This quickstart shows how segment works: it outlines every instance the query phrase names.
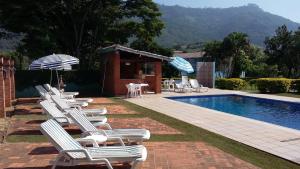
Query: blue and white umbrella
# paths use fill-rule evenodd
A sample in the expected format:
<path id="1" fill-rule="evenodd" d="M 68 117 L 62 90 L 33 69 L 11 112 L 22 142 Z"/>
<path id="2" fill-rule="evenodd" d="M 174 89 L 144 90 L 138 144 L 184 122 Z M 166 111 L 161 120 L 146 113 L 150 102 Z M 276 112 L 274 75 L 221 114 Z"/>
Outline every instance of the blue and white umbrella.
<path id="1" fill-rule="evenodd" d="M 30 65 L 29 68 L 29 70 L 49 69 L 54 70 L 71 70 L 71 65 L 78 64 L 79 64 L 79 59 L 76 58 L 69 55 L 61 54 L 52 54 L 38 59 L 33 61 Z"/>
<path id="2" fill-rule="evenodd" d="M 50 69 L 51 71 L 50 86 L 52 82 L 52 70 L 56 70 L 57 77 L 57 81 L 59 81 L 58 74 L 57 70 L 70 70 L 72 69 L 72 65 L 77 64 L 79 64 L 79 59 L 76 58 L 69 55 L 61 54 L 52 54 L 38 59 L 33 61 L 30 65 L 29 68 L 29 70 L 37 70 L 46 69 Z"/>
<path id="3" fill-rule="evenodd" d="M 191 64 L 186 60 L 181 57 L 177 56 L 175 56 L 170 62 L 170 64 L 182 72 L 191 73 L 195 72 L 194 71 L 194 70 Z"/>

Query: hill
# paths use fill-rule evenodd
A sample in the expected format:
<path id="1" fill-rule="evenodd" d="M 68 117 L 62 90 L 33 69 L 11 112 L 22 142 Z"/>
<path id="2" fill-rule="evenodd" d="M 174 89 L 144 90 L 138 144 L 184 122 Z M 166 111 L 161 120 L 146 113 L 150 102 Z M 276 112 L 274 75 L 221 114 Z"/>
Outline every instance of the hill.
<path id="1" fill-rule="evenodd" d="M 169 47 L 176 45 L 188 44 L 198 42 L 203 42 L 211 40 L 218 40 L 222 39 L 231 32 L 243 32 L 248 34 L 252 42 L 258 45 L 262 46 L 266 36 L 271 36 L 277 27 L 285 24 L 289 29 L 294 30 L 298 28 L 300 24 L 287 19 L 283 17 L 266 12 L 253 3 L 246 6 L 226 8 L 189 8 L 178 6 L 168 6 L 160 5 L 159 7 L 163 16 L 161 17 L 165 24 L 165 28 L 161 36 L 157 40 L 158 43 L 164 46 Z"/>

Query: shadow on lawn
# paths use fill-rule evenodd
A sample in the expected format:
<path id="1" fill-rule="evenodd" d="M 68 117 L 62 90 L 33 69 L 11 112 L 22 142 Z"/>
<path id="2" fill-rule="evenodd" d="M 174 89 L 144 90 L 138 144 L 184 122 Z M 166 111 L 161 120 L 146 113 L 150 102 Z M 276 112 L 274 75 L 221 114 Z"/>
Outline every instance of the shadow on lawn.
<path id="1" fill-rule="evenodd" d="M 58 152 L 55 147 L 51 146 L 46 146 L 44 147 L 38 147 L 32 150 L 29 154 L 30 155 L 38 155 L 53 154 L 58 154 Z"/>
<path id="2" fill-rule="evenodd" d="M 39 131 L 41 130 L 16 130 L 18 131 L 14 131 L 9 134 L 9 136 L 12 135 L 41 135 L 43 134 Z M 69 134 L 73 135 L 77 135 L 83 133 L 78 129 L 71 129 L 65 128 L 65 129 Z"/>
<path id="3" fill-rule="evenodd" d="M 34 109 L 14 109 L 16 110 L 10 113 L 10 116 L 17 115 L 42 115 L 42 109 L 38 108 Z"/>
<path id="4" fill-rule="evenodd" d="M 19 131 L 14 131 L 9 134 L 9 136 L 14 135 L 41 135 L 43 134 L 39 131 L 41 130 L 17 130 Z"/>
<path id="5" fill-rule="evenodd" d="M 40 124 L 46 121 L 44 120 L 30 120 L 32 121 L 27 121 L 26 124 Z"/>

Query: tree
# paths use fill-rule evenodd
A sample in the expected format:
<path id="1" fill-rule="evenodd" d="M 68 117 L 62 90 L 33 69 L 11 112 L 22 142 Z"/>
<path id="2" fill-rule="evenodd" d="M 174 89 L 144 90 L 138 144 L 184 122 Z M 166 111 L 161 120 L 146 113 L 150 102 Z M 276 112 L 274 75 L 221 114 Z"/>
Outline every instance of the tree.
<path id="1" fill-rule="evenodd" d="M 163 27 L 163 24 L 159 17 L 161 15 L 155 3 L 150 0 L 57 0 L 34 1 L 26 0 L 20 1 L 18 0 L 0 1 L 0 15 L 1 23 L 6 30 L 19 33 L 25 33 L 23 44 L 19 49 L 20 52 L 33 58 L 41 57 L 48 54 L 60 52 L 70 54 L 80 59 L 81 68 L 92 68 L 96 54 L 96 48 L 115 43 L 123 44 L 128 43 L 130 38 L 133 39 L 133 44 L 141 44 L 145 46 L 153 44 L 153 39 L 160 34 Z"/>
<path id="2" fill-rule="evenodd" d="M 250 45 L 249 39 L 247 34 L 239 32 L 233 32 L 228 35 L 228 36 L 224 38 L 222 45 L 224 54 L 228 59 L 229 64 L 228 66 L 230 74 L 230 77 L 239 77 L 239 76 L 244 69 L 246 69 L 246 64 L 248 64 L 247 52 Z"/>
<path id="3" fill-rule="evenodd" d="M 233 32 L 224 38 L 223 41 L 213 41 L 205 44 L 204 47 L 204 51 L 206 52 L 205 57 L 209 56 L 211 58 L 216 61 L 217 69 L 220 71 L 224 72 L 225 76 L 228 77 L 238 77 L 243 70 L 247 69 L 250 64 L 249 55 L 248 57 L 247 53 L 249 49 L 250 43 L 246 34 L 238 32 Z"/>
<path id="4" fill-rule="evenodd" d="M 294 55 L 295 51 L 293 50 L 293 46 L 294 40 L 293 33 L 292 31 L 288 31 L 287 27 L 284 25 L 282 26 L 277 28 L 275 32 L 276 34 L 272 37 L 267 37 L 265 41 L 266 48 L 265 49 L 265 53 L 270 57 L 267 61 L 268 64 L 274 65 L 278 65 L 279 69 L 280 70 L 282 75 L 289 77 L 294 77 L 298 67 L 299 63 L 298 59 Z"/>

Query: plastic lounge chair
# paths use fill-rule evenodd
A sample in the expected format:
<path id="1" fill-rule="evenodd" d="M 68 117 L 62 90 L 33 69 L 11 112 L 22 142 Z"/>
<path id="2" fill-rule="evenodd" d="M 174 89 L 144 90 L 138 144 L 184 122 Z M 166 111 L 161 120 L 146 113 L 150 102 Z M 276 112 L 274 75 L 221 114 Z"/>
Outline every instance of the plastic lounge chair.
<path id="1" fill-rule="evenodd" d="M 107 130 L 98 129 L 93 125 L 91 123 L 87 118 L 75 109 L 69 112 L 70 119 L 71 118 L 74 122 L 81 130 L 83 132 L 82 137 L 91 136 L 92 139 L 94 135 L 103 135 L 107 137 L 108 139 L 113 138 L 120 138 L 130 143 L 131 142 L 141 142 L 145 140 L 149 140 L 150 138 L 150 131 L 145 129 L 112 129 L 110 128 Z"/>
<path id="2" fill-rule="evenodd" d="M 95 116 L 107 114 L 107 110 L 106 108 L 98 109 L 83 109 L 79 106 L 74 105 L 70 104 L 56 95 L 55 95 L 51 96 L 51 97 L 53 101 L 60 110 L 65 112 L 74 108 L 76 108 L 80 111 L 84 113 L 89 116 Z"/>
<path id="3" fill-rule="evenodd" d="M 39 93 L 42 99 L 40 100 L 51 100 L 51 96 L 47 90 L 42 86 L 40 85 L 39 85 L 35 86 L 35 87 Z M 85 107 L 89 105 L 88 104 L 87 102 L 77 101 L 66 99 L 68 100 L 64 99 L 62 100 L 64 100 L 69 104 L 73 106 L 81 106 Z"/>
<path id="4" fill-rule="evenodd" d="M 181 82 L 179 83 L 175 81 L 175 92 L 191 92 L 192 90 L 192 89 L 189 85 L 185 85 Z"/>
<path id="5" fill-rule="evenodd" d="M 83 164 L 105 164 L 108 169 L 113 169 L 112 163 L 117 162 L 131 162 L 132 164 L 131 169 L 134 169 L 137 163 L 140 162 L 145 161 L 147 157 L 147 152 L 146 148 L 142 145 L 126 146 L 108 146 L 100 147 L 95 143 L 91 139 L 90 141 L 95 147 L 84 147 L 80 145 L 80 139 L 78 142 L 71 137 L 56 121 L 51 119 L 41 124 L 41 131 L 55 147 L 59 152 L 59 153 L 54 162 L 52 169 L 54 169 L 58 166 L 73 166 Z"/>
<path id="6" fill-rule="evenodd" d="M 56 120 L 58 122 L 63 126 L 75 123 L 67 116 L 67 115 L 62 112 L 52 103 L 47 100 L 40 102 L 40 104 L 44 112 L 52 118 Z M 97 117 L 85 117 L 95 126 L 106 126 L 109 128 L 110 128 L 109 124 L 105 123 L 107 122 L 107 118 L 104 116 L 99 116 Z"/>
<path id="7" fill-rule="evenodd" d="M 75 98 L 75 96 L 78 92 L 73 93 L 75 94 L 68 94 L 64 92 L 60 92 L 57 88 L 53 87 L 52 87 L 48 84 L 44 84 L 45 89 L 46 89 L 51 93 L 54 95 L 58 95 L 59 96 L 63 99 L 67 99 L 71 101 L 74 100 L 72 101 L 83 102 L 87 102 L 89 103 L 93 101 L 93 99 L 89 98 Z"/>
<path id="8" fill-rule="evenodd" d="M 74 97 L 75 96 L 79 95 L 79 92 L 60 92 L 61 94 L 66 95 L 70 95 Z M 51 91 L 52 86 L 49 84 L 45 84 L 43 85 L 44 87 L 47 91 Z"/>
<path id="9" fill-rule="evenodd" d="M 190 83 L 192 88 L 197 92 L 203 92 L 201 91 L 206 92 L 207 92 L 209 88 L 207 87 L 203 87 L 203 85 L 201 85 L 197 82 L 199 81 L 195 79 L 190 79 Z"/>

